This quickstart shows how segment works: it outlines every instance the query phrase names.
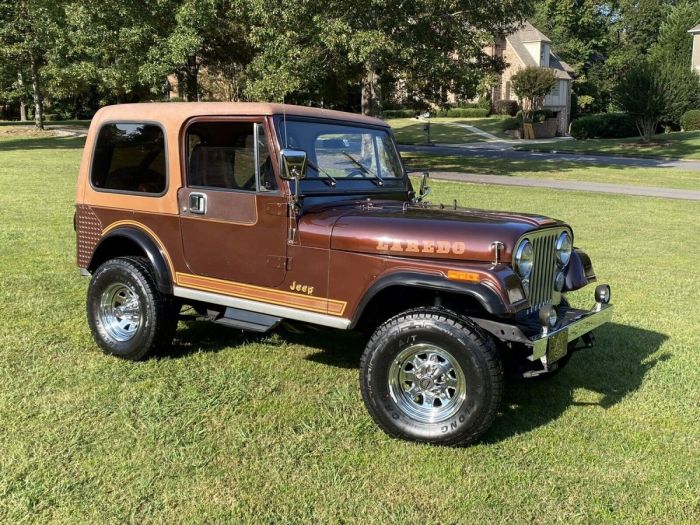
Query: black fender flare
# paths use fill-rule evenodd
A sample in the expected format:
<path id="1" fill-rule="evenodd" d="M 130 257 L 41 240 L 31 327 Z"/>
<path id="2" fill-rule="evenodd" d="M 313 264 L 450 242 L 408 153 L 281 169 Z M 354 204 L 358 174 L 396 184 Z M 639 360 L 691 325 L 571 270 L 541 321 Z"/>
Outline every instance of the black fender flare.
<path id="1" fill-rule="evenodd" d="M 378 293 L 392 286 L 416 288 L 460 294 L 475 298 L 489 314 L 496 316 L 503 316 L 511 313 L 506 305 L 496 291 L 484 284 L 452 281 L 441 275 L 412 272 L 396 272 L 381 278 L 371 285 L 360 301 L 348 329 L 353 329 L 359 321 L 367 306 Z"/>
<path id="2" fill-rule="evenodd" d="M 134 227 L 126 226 L 115 228 L 111 231 L 100 240 L 93 253 L 88 269 L 92 273 L 97 268 L 96 259 L 102 248 L 120 238 L 129 240 L 139 246 L 148 259 L 153 269 L 157 287 L 160 292 L 166 294 L 173 294 L 172 276 L 165 255 L 155 240 L 148 234 L 142 230 Z"/>
<path id="3" fill-rule="evenodd" d="M 596 277 L 590 257 L 583 251 L 575 247 L 572 252 L 570 260 L 565 273 L 565 286 L 564 291 L 572 291 L 582 288 L 588 284 L 596 281 Z"/>

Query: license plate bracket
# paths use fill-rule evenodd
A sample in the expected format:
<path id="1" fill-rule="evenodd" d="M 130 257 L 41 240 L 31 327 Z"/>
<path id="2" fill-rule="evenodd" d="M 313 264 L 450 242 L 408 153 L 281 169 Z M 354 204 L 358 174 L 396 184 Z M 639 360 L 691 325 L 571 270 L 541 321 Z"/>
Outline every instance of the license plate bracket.
<path id="1" fill-rule="evenodd" d="M 547 363 L 550 364 L 555 362 L 566 356 L 568 349 L 568 329 L 564 329 L 554 334 L 548 338 L 547 347 Z"/>

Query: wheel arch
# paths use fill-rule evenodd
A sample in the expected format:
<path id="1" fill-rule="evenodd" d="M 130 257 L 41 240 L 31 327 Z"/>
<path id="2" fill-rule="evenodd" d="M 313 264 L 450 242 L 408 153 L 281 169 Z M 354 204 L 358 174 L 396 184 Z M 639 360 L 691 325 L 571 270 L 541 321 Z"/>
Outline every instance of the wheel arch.
<path id="1" fill-rule="evenodd" d="M 349 328 L 354 329 L 368 325 L 370 320 L 378 314 L 382 314 L 384 320 L 402 311 L 419 306 L 451 306 L 455 303 L 467 310 L 497 316 L 502 316 L 507 313 L 507 307 L 497 292 L 484 284 L 450 281 L 439 275 L 410 272 L 398 272 L 380 279 L 369 288 L 358 305 Z"/>
<path id="2" fill-rule="evenodd" d="M 87 269 L 91 274 L 107 260 L 117 257 L 131 255 L 142 255 L 148 259 L 153 270 L 157 287 L 160 292 L 166 294 L 172 294 L 173 290 L 171 271 L 165 256 L 158 244 L 148 233 L 134 227 L 124 226 L 111 231 L 101 239 L 94 251 Z"/>

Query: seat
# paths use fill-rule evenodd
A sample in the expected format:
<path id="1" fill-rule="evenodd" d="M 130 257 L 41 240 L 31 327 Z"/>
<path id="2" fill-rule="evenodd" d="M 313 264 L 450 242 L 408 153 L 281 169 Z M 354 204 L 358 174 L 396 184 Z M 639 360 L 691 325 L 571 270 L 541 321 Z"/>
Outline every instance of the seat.
<path id="1" fill-rule="evenodd" d="M 202 186 L 218 188 L 236 189 L 237 185 L 234 179 L 234 170 L 235 148 L 231 147 L 211 146 L 200 144 L 194 147 L 190 156 L 189 177 L 189 184 L 195 186 Z"/>

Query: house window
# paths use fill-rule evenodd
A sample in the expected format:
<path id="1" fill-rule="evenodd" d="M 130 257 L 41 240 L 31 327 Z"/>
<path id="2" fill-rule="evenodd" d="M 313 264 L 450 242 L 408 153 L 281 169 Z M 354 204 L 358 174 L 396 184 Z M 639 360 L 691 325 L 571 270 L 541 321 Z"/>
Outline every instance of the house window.
<path id="1" fill-rule="evenodd" d="M 559 97 L 560 95 L 560 83 L 558 80 L 553 87 L 550 93 L 552 97 Z"/>
<path id="2" fill-rule="evenodd" d="M 509 81 L 506 82 L 505 93 L 505 99 L 508 100 L 511 98 L 511 82 Z"/>

